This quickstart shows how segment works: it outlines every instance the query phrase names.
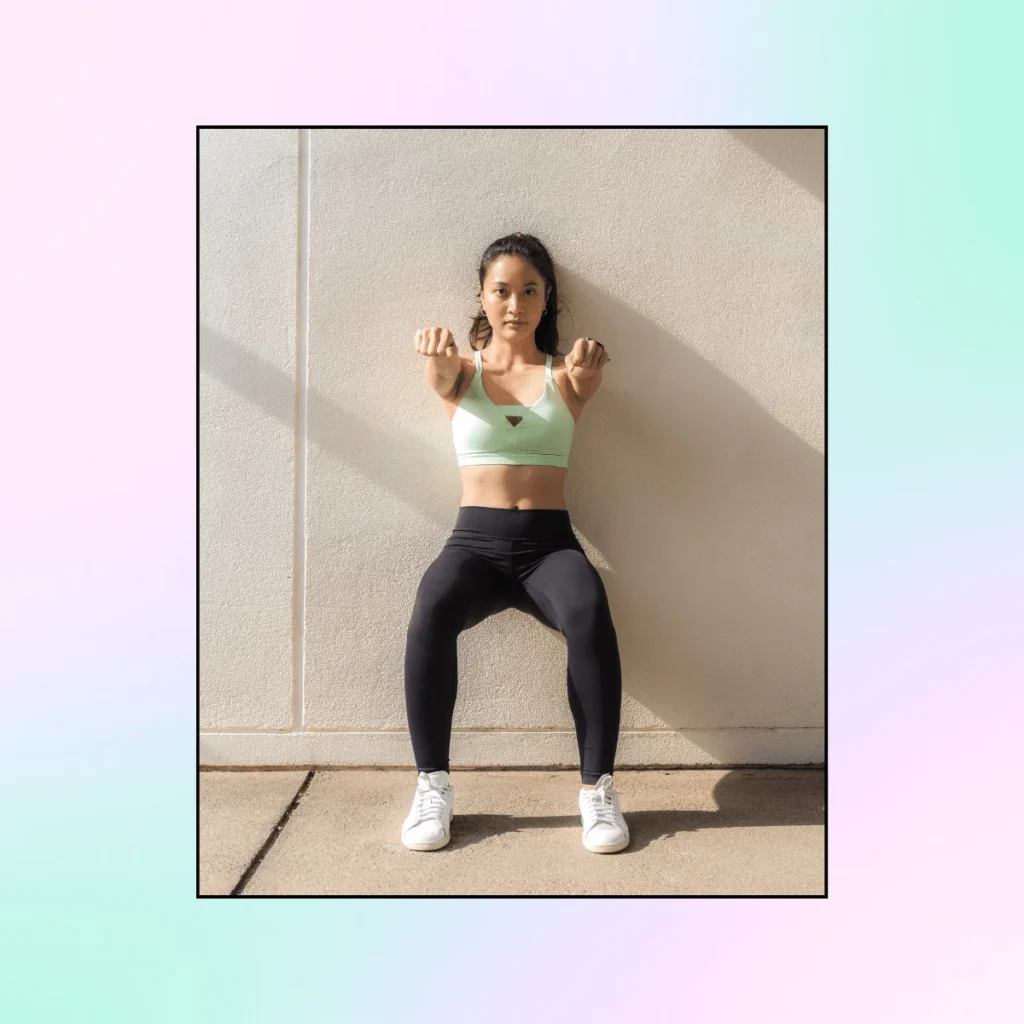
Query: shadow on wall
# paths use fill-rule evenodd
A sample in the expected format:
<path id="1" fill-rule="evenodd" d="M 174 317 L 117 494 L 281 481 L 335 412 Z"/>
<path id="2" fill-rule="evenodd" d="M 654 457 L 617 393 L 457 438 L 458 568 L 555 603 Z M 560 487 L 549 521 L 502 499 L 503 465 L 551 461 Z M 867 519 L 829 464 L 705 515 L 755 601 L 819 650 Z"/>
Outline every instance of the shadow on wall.
<path id="1" fill-rule="evenodd" d="M 571 287 L 576 302 L 619 358 L 609 371 L 597 397 L 581 418 L 572 459 L 587 471 L 569 475 L 566 491 L 575 526 L 607 561 L 613 572 L 603 571 L 618 635 L 626 690 L 672 727 L 821 727 L 824 668 L 824 465 L 821 453 L 780 423 L 740 386 L 665 331 L 576 280 Z"/>
<path id="2" fill-rule="evenodd" d="M 767 163 L 773 165 L 820 201 L 824 201 L 825 179 L 824 130 L 815 128 L 772 129 L 761 128 L 728 130 L 730 135 L 757 154 Z"/>

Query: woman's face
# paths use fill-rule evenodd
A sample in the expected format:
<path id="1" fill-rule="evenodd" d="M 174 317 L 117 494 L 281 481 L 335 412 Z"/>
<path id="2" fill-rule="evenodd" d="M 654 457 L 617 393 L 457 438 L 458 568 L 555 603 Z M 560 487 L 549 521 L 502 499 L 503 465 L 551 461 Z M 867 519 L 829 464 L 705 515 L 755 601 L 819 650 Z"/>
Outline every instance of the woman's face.
<path id="1" fill-rule="evenodd" d="M 512 340 L 532 336 L 540 322 L 545 308 L 548 291 L 543 277 L 532 264 L 518 256 L 503 256 L 494 261 L 488 268 L 481 293 L 481 305 L 496 336 Z M 520 326 L 511 325 L 511 321 L 522 321 Z"/>

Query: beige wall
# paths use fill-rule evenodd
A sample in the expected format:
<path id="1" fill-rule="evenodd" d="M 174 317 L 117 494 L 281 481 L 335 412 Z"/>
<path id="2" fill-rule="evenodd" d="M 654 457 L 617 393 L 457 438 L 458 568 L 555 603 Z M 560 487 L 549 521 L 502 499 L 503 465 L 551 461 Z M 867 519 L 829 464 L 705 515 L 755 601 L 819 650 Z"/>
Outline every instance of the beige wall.
<path id="1" fill-rule="evenodd" d="M 416 587 L 454 523 L 460 492 L 449 421 L 424 379 L 412 337 L 419 326 L 447 325 L 466 354 L 479 255 L 491 240 L 513 230 L 534 232 L 549 246 L 559 272 L 561 352 L 585 334 L 603 341 L 613 356 L 601 390 L 579 420 L 566 496 L 581 541 L 605 581 L 620 643 L 625 693 L 616 766 L 819 762 L 823 760 L 824 591 L 823 133 L 809 130 L 274 130 L 201 132 L 201 762 L 210 765 L 413 765 L 403 695 L 404 639 Z M 566 696 L 564 639 L 511 609 L 461 634 L 452 765 L 577 766 L 576 741 Z"/>

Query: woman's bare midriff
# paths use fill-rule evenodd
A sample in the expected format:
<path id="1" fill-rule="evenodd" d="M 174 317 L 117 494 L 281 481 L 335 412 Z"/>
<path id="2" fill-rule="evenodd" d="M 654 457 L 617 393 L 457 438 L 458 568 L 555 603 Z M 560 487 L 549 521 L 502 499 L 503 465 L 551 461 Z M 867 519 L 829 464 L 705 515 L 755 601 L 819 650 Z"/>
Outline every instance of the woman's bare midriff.
<path id="1" fill-rule="evenodd" d="M 567 509 L 563 491 L 568 469 L 561 467 L 533 465 L 515 466 L 496 464 L 460 467 L 462 486 L 461 506 L 480 506 L 513 509 Z M 495 403 L 507 405 L 532 405 L 542 392 L 544 378 L 543 363 L 539 373 L 524 374 L 525 380 L 504 382 L 487 376 L 487 392 Z M 552 367 L 553 378 L 574 419 L 577 423 L 583 407 L 568 384 L 563 357 L 555 356 Z M 452 418 L 475 373 L 475 360 L 463 358 L 463 380 L 457 392 L 449 398 L 442 398 L 448 417 Z"/>
<path id="2" fill-rule="evenodd" d="M 494 464 L 460 467 L 463 491 L 459 506 L 479 506 L 526 509 L 565 509 L 564 484 L 567 473 L 566 468 L 547 466 L 509 466 Z"/>

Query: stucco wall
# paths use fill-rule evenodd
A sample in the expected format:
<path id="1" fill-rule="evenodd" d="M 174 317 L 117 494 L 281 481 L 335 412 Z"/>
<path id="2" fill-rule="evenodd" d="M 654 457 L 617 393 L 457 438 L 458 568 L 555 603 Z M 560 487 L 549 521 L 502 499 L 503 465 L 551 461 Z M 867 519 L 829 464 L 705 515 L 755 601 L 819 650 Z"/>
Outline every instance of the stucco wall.
<path id="1" fill-rule="evenodd" d="M 424 379 L 412 338 L 419 326 L 448 325 L 465 354 L 480 252 L 495 238 L 514 230 L 536 233 L 551 250 L 559 275 L 561 352 L 585 334 L 603 341 L 614 358 L 577 427 L 565 494 L 580 540 L 605 581 L 620 643 L 624 693 L 617 766 L 820 762 L 823 758 L 824 630 L 824 340 L 823 133 L 816 131 L 454 129 L 214 130 L 201 132 L 201 762 L 212 765 L 413 765 L 403 695 L 404 638 L 417 584 L 453 525 L 461 491 L 448 418 Z M 564 639 L 513 609 L 462 633 L 451 765 L 577 766 L 576 740 L 566 695 Z"/>

